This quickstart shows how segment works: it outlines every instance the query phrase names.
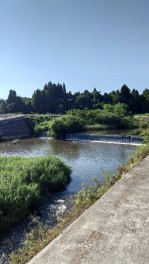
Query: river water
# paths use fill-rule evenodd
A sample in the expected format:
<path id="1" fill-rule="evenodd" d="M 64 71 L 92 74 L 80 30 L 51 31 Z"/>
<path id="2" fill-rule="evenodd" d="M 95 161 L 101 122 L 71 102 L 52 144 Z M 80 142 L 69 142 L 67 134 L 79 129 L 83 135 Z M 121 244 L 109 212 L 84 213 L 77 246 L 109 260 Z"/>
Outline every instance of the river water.
<path id="1" fill-rule="evenodd" d="M 104 183 L 103 171 L 108 172 L 110 176 L 115 173 L 119 166 L 127 161 L 128 157 L 131 156 L 136 148 L 136 145 L 126 144 L 121 144 L 117 143 L 115 144 L 108 142 L 108 144 L 96 141 L 64 141 L 52 140 L 48 138 L 36 138 L 32 139 L 28 139 L 20 140 L 18 144 L 13 144 L 13 142 L 0 143 L 0 155 L 18 155 L 30 157 L 42 155 L 48 155 L 50 154 L 59 156 L 64 162 L 70 166 L 72 170 L 71 177 L 71 181 L 66 188 L 66 190 L 62 193 L 47 197 L 46 201 L 39 208 L 41 220 L 49 226 L 52 225 L 57 214 L 65 211 L 66 207 L 69 207 L 70 197 L 78 192 L 82 188 L 82 184 L 93 184 L 93 178 L 97 178 Z M 30 219 L 26 219 L 17 226 L 11 229 L 7 235 L 0 240 L 0 263 L 7 263 L 7 255 L 19 246 L 24 240 L 27 233 L 32 228 L 32 223 Z"/>
<path id="2" fill-rule="evenodd" d="M 29 139 L 21 140 L 18 144 L 14 144 L 11 142 L 0 143 L 0 154 L 5 155 L 18 155 L 30 157 L 32 156 L 47 155 L 51 154 L 56 155 L 63 159 L 72 169 L 71 179 L 72 178 L 70 183 L 67 187 L 66 192 L 71 193 L 76 193 L 82 188 L 82 184 L 93 184 L 93 178 L 97 178 L 103 181 L 103 171 L 107 171 L 110 175 L 114 173 L 121 164 L 126 162 L 127 158 L 132 154 L 136 147 L 135 145 L 127 144 L 116 144 L 110 143 L 106 144 L 102 142 L 92 141 L 67 141 L 53 140 L 46 138 Z"/>

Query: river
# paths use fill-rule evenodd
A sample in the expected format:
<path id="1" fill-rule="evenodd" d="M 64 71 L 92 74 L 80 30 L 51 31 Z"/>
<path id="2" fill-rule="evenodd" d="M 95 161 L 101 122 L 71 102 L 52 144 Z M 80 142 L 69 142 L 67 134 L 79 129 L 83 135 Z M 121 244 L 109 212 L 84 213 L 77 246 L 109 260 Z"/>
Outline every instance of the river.
<path id="1" fill-rule="evenodd" d="M 103 172 L 108 172 L 110 176 L 115 173 L 119 166 L 127 161 L 128 157 L 131 156 L 136 148 L 136 144 L 119 144 L 117 141 L 116 144 L 108 142 L 108 144 L 102 142 L 86 140 L 82 141 L 77 140 L 75 141 L 68 140 L 68 141 L 53 140 L 48 138 L 35 138 L 29 139 L 20 140 L 18 144 L 13 144 L 13 142 L 8 142 L 0 143 L 0 155 L 18 155 L 30 157 L 32 156 L 47 155 L 51 154 L 59 156 L 66 163 L 72 168 L 71 181 L 64 192 L 54 195 L 53 197 L 49 196 L 43 204 L 39 208 L 41 220 L 49 226 L 53 224 L 57 214 L 63 212 L 70 203 L 70 197 L 78 192 L 82 188 L 82 184 L 93 184 L 93 178 L 98 178 L 103 184 L 104 182 Z M 7 263 L 7 255 L 19 246 L 24 240 L 27 233 L 32 227 L 32 222 L 29 218 L 10 230 L 8 234 L 1 238 L 0 243 L 0 263 Z"/>

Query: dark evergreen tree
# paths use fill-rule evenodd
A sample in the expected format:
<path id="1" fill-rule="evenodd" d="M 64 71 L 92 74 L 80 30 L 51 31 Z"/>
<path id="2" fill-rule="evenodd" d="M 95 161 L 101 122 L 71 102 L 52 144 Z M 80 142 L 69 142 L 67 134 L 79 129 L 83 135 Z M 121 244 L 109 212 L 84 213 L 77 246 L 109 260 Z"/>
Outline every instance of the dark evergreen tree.
<path id="1" fill-rule="evenodd" d="M 5 101 L 1 99 L 0 102 L 0 114 L 6 114 L 7 112 L 7 106 Z"/>
<path id="2" fill-rule="evenodd" d="M 149 89 L 146 88 L 143 92 L 143 100 L 144 98 L 143 111 L 145 113 L 149 113 Z"/>

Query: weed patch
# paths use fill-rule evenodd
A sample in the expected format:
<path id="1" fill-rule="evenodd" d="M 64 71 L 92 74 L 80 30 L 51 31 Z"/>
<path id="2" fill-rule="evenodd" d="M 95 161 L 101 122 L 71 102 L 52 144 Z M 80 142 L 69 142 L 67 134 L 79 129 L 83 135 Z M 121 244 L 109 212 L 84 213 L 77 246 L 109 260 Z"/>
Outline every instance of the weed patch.
<path id="1" fill-rule="evenodd" d="M 38 203 L 45 194 L 49 192 L 54 192 L 58 191 L 63 190 L 70 179 L 70 173 L 71 171 L 69 167 L 63 163 L 63 161 L 56 157 L 52 156 L 48 156 L 28 158 L 22 157 L 21 156 L 11 157 L 1 156 L 0 159 L 0 224 L 0 232 L 4 232 L 7 228 L 14 224 L 18 222 L 28 213 L 29 209 L 36 207 Z"/>

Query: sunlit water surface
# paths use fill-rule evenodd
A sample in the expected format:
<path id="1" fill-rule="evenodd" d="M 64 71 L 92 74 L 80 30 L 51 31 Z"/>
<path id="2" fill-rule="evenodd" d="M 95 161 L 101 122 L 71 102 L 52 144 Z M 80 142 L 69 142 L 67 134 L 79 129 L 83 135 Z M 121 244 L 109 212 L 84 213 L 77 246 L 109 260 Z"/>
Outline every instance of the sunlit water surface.
<path id="1" fill-rule="evenodd" d="M 93 184 L 93 178 L 97 178 L 103 181 L 103 172 L 107 172 L 111 175 L 116 172 L 117 168 L 122 164 L 125 163 L 128 158 L 132 154 L 136 147 L 137 146 L 126 144 L 121 144 L 105 143 L 85 141 L 65 141 L 51 140 L 47 138 L 37 138 L 35 139 L 30 139 L 20 140 L 19 144 L 14 144 L 11 142 L 0 143 L 0 154 L 5 155 L 18 155 L 30 157 L 34 156 L 47 155 L 51 154 L 56 155 L 63 159 L 72 169 L 71 180 L 70 184 L 67 186 L 66 191 L 70 193 L 75 193 L 80 190 L 83 184 Z"/>

